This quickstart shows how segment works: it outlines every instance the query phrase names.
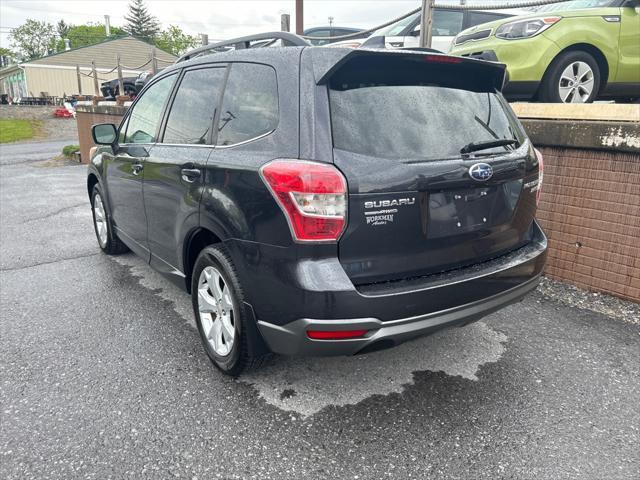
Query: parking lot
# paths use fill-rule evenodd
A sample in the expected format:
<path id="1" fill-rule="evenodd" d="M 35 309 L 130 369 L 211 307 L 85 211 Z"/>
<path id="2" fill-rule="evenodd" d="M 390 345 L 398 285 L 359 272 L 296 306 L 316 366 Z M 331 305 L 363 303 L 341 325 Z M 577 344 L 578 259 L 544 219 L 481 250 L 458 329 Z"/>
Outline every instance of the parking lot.
<path id="1" fill-rule="evenodd" d="M 0 206 L 1 392 L 0 477 L 8 479 L 81 478 L 475 478 L 631 479 L 640 476 L 640 327 L 637 306 L 610 300 L 613 317 L 593 310 L 588 301 L 572 307 L 561 286 L 546 283 L 545 294 L 539 292 L 475 324 L 414 341 L 394 349 L 355 357 L 320 359 L 276 358 L 265 368 L 234 381 L 216 372 L 204 353 L 193 321 L 189 296 L 161 278 L 133 254 L 110 258 L 100 252 L 94 235 L 85 184 L 86 166 L 50 161 L 67 141 L 2 145 L 0 152 Z"/>

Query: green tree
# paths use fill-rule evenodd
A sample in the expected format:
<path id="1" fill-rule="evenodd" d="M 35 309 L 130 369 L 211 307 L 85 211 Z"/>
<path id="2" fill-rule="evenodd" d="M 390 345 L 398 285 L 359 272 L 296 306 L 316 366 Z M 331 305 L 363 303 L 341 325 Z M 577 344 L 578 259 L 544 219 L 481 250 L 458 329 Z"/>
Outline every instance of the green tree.
<path id="1" fill-rule="evenodd" d="M 62 39 L 67 38 L 68 31 L 70 30 L 71 26 L 61 19 L 57 24 L 56 26 L 57 32 L 60 38 Z"/>
<path id="2" fill-rule="evenodd" d="M 107 39 L 105 27 L 103 24 L 96 24 L 90 23 L 86 25 L 68 25 L 67 27 L 66 35 L 57 40 L 57 51 L 64 51 L 64 38 L 68 38 L 70 40 L 71 48 L 76 48 L 101 42 Z M 111 26 L 111 36 L 125 35 L 126 33 L 122 28 Z"/>
<path id="3" fill-rule="evenodd" d="M 26 60 L 30 60 L 44 56 L 53 51 L 55 46 L 57 34 L 54 26 L 47 22 L 42 22 L 31 19 L 27 19 L 25 23 L 19 27 L 11 30 L 9 37 L 11 44 Z"/>
<path id="4" fill-rule="evenodd" d="M 14 63 L 16 56 L 14 52 L 6 48 L 2 47 L 0 47 L 0 67 L 5 67 L 13 63 Z"/>
<path id="5" fill-rule="evenodd" d="M 127 22 L 124 29 L 131 35 L 148 39 L 153 39 L 160 32 L 160 26 L 157 18 L 148 13 L 147 8 L 143 0 L 132 0 L 129 6 L 129 13 L 124 17 Z"/>
<path id="6" fill-rule="evenodd" d="M 155 45 L 159 48 L 176 56 L 180 55 L 186 51 L 193 48 L 198 45 L 198 41 L 196 37 L 186 34 L 178 26 L 170 25 L 167 29 L 159 33 L 155 40 Z"/>

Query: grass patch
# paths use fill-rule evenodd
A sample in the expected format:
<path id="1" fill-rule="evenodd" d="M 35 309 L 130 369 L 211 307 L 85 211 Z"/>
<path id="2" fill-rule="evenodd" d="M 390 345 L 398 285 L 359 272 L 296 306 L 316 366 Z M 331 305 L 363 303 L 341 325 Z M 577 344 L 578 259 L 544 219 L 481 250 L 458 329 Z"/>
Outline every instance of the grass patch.
<path id="1" fill-rule="evenodd" d="M 80 151 L 80 149 L 79 145 L 67 145 L 62 148 L 62 153 L 65 157 L 69 158 L 73 157 L 75 153 Z"/>
<path id="2" fill-rule="evenodd" d="M 29 120 L 15 119 L 0 119 L 0 143 L 6 143 L 33 138 L 36 134 L 38 129 L 38 122 Z"/>

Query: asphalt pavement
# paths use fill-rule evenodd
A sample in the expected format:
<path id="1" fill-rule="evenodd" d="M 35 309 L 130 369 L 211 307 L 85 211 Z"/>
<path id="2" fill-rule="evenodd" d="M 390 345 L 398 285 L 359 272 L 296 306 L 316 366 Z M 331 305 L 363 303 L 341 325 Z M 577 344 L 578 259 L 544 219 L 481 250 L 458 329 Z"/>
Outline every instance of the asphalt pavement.
<path id="1" fill-rule="evenodd" d="M 83 166 L 42 162 L 56 155 L 65 141 L 0 146 L 0 479 L 143 478 L 267 478 L 636 479 L 640 475 L 640 325 L 569 305 L 539 293 L 467 327 L 448 330 L 386 351 L 348 358 L 310 359 L 277 357 L 263 369 L 234 381 L 218 373 L 206 358 L 193 323 L 189 297 L 130 254 L 112 258 L 100 253 L 93 231 Z"/>

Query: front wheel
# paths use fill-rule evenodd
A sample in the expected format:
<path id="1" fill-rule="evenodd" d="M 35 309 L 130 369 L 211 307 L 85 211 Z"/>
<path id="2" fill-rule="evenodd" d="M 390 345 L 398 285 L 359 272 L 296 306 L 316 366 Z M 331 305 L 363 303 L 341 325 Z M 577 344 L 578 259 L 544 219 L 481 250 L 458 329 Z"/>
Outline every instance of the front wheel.
<path id="1" fill-rule="evenodd" d="M 110 255 L 124 253 L 130 249 L 119 239 L 112 226 L 110 220 L 110 216 L 99 185 L 95 185 L 92 193 L 91 202 L 94 228 L 99 246 L 104 252 Z"/>
<path id="2" fill-rule="evenodd" d="M 269 356 L 255 352 L 248 338 L 248 322 L 254 321 L 245 309 L 244 293 L 231 259 L 223 246 L 208 246 L 200 253 L 195 263 L 193 271 L 191 288 L 192 302 L 197 325 L 205 350 L 213 364 L 224 373 L 236 377 L 246 370 L 259 368 Z"/>
<path id="3" fill-rule="evenodd" d="M 580 51 L 570 51 L 562 54 L 553 61 L 542 82 L 540 94 L 540 101 L 554 103 L 590 103 L 595 100 L 599 91 L 601 84 L 600 70 L 596 61 L 590 54 Z"/>

